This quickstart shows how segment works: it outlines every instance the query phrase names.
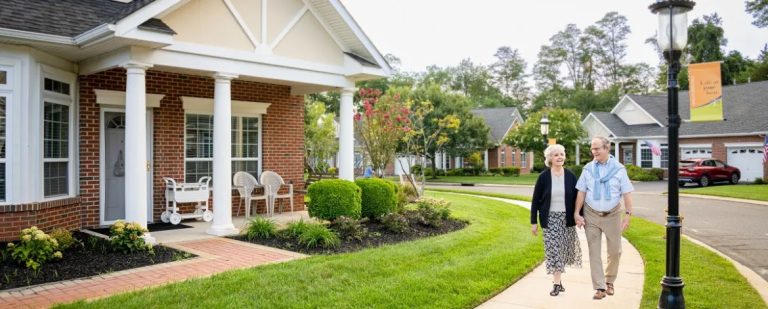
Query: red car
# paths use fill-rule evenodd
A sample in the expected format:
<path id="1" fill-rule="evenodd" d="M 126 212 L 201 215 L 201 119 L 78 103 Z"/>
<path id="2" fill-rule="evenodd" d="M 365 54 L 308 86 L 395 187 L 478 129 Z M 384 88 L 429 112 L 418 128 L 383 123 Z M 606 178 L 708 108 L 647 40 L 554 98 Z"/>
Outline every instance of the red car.
<path id="1" fill-rule="evenodd" d="M 705 187 L 714 182 L 723 181 L 727 181 L 733 184 L 739 183 L 740 175 L 740 169 L 723 163 L 722 161 L 714 159 L 688 159 L 680 161 L 679 172 L 679 186 L 682 187 L 687 183 L 698 183 L 698 186 Z"/>

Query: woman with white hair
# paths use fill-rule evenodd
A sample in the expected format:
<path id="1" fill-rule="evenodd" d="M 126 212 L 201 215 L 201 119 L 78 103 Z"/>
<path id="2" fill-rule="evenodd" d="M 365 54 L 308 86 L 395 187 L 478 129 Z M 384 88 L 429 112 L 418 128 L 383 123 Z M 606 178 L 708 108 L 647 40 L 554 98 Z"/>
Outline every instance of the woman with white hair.
<path id="1" fill-rule="evenodd" d="M 531 214 L 532 234 L 536 237 L 539 223 L 543 229 L 547 274 L 553 274 L 553 288 L 549 295 L 554 296 L 565 291 L 561 279 L 561 274 L 565 272 L 565 266 L 581 267 L 581 253 L 579 241 L 576 233 L 574 216 L 570 215 L 574 213 L 577 191 L 575 187 L 577 180 L 576 176 L 570 171 L 564 168 L 566 156 L 564 146 L 555 144 L 547 147 L 544 153 L 545 165 L 550 168 L 540 174 L 535 185 L 531 206 Z"/>

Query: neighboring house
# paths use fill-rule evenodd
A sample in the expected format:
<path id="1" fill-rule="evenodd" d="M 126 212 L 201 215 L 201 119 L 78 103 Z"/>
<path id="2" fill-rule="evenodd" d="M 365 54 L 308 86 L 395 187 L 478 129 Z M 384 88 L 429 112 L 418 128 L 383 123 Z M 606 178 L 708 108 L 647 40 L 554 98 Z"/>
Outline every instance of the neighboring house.
<path id="1" fill-rule="evenodd" d="M 341 115 L 347 119 L 340 124 L 341 163 L 350 163 L 339 167 L 340 178 L 352 179 L 352 100 L 356 81 L 386 77 L 391 69 L 339 0 L 5 0 L 0 15 L 0 216 L 0 241 L 16 238 L 20 229 L 35 225 L 46 230 L 58 227 L 70 229 L 107 225 L 121 219 L 143 223 L 157 221 L 165 208 L 163 176 L 192 183 L 202 176 L 213 176 L 213 221 L 207 233 L 221 236 L 237 232 L 230 219 L 233 213 L 243 213 L 232 187 L 232 172 L 247 171 L 258 177 L 262 171 L 274 170 L 301 190 L 303 186 L 303 94 L 329 90 L 341 90 Z M 297 205 L 303 205 L 303 195 L 293 197 Z M 184 205 L 182 210 L 190 213 L 194 205 Z"/>
<path id="2" fill-rule="evenodd" d="M 484 153 L 484 160 L 485 168 L 518 167 L 522 173 L 529 173 L 533 166 L 533 152 L 524 152 L 517 148 L 512 147 L 503 143 L 504 139 L 514 127 L 523 124 L 524 120 L 517 108 L 511 107 L 505 107 L 503 108 L 495 108 L 477 109 L 470 111 L 475 115 L 483 119 L 490 130 L 489 135 L 489 140 L 494 146 L 488 149 Z"/>
<path id="3" fill-rule="evenodd" d="M 682 123 L 679 133 L 680 158 L 715 158 L 741 169 L 741 181 L 751 181 L 758 177 L 765 178 L 768 174 L 768 169 L 763 162 L 763 142 L 768 129 L 768 81 L 723 87 L 724 117 L 728 120 L 717 122 Z M 623 164 L 631 164 L 646 168 L 660 168 L 664 169 L 668 168 L 667 131 L 667 99 L 666 95 L 625 95 L 610 112 L 592 112 L 582 122 L 590 138 L 599 135 L 608 137 L 613 141 L 612 152 Z M 688 91 L 679 93 L 679 111 L 682 119 L 689 119 L 690 112 Z M 653 156 L 646 140 L 660 146 L 662 152 L 661 156 Z"/>

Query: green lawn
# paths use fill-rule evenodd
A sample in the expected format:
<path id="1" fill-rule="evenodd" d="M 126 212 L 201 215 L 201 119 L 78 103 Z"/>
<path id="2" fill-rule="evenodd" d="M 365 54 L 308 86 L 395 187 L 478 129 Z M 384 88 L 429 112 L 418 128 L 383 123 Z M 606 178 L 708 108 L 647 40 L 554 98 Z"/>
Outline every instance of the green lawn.
<path id="1" fill-rule="evenodd" d="M 487 199 L 431 192 L 427 195 L 450 199 L 454 216 L 468 220 L 472 223 L 463 230 L 435 237 L 346 254 L 313 257 L 302 260 L 228 272 L 204 279 L 198 279 L 98 300 L 91 303 L 80 302 L 61 307 L 124 308 L 199 307 L 204 308 L 404 308 L 473 308 L 509 286 L 537 266 L 543 260 L 543 248 L 540 237 L 530 237 L 529 213 L 526 209 Z"/>
<path id="2" fill-rule="evenodd" d="M 428 191 L 448 192 L 477 195 L 480 196 L 485 196 L 501 198 L 531 202 L 531 196 L 525 196 L 499 193 L 468 190 L 455 189 L 439 188 L 429 188 Z"/>
<path id="3" fill-rule="evenodd" d="M 705 248 L 684 239 L 681 246 L 681 275 L 685 283 L 684 293 L 687 308 L 768 308 L 756 291 L 728 260 Z M 661 290 L 660 283 L 665 271 L 665 227 L 640 218 L 633 217 L 631 227 L 623 234 L 639 251 L 645 263 L 645 278 L 641 308 L 656 308 Z"/>
<path id="4" fill-rule="evenodd" d="M 537 173 L 531 173 L 529 174 L 523 174 L 517 177 L 509 176 L 511 177 L 501 176 L 440 176 L 436 179 L 427 178 L 427 182 L 432 183 L 464 183 L 487 184 L 523 185 L 534 185 L 539 174 Z"/>
<path id="5" fill-rule="evenodd" d="M 717 196 L 737 198 L 764 201 L 768 201 L 768 185 L 715 185 L 710 187 L 686 189 L 679 192 L 683 193 L 696 194 Z"/>

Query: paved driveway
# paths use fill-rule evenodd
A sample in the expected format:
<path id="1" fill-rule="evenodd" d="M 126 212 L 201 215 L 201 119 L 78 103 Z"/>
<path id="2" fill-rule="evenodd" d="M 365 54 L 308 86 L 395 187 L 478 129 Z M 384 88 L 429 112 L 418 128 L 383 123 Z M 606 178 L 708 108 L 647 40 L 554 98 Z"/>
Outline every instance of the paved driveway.
<path id="1" fill-rule="evenodd" d="M 754 271 L 768 281 L 768 223 L 768 206 L 745 203 L 680 196 L 680 214 L 684 217 L 683 228 L 683 233 L 708 245 L 715 248 Z M 649 182 L 647 183 L 635 183 L 634 204 L 634 214 L 638 216 L 660 224 L 666 224 L 665 211 L 667 204 L 667 196 L 662 193 L 667 191 L 667 182 Z M 525 195 L 531 195 L 534 187 L 518 186 L 476 186 L 474 187 L 452 187 L 458 189 Z M 683 269 L 683 279 L 685 274 Z"/>

